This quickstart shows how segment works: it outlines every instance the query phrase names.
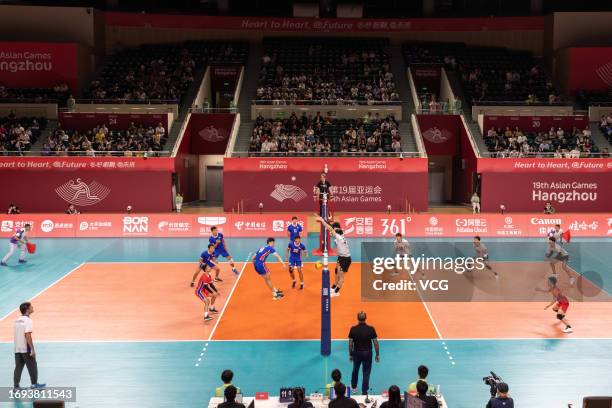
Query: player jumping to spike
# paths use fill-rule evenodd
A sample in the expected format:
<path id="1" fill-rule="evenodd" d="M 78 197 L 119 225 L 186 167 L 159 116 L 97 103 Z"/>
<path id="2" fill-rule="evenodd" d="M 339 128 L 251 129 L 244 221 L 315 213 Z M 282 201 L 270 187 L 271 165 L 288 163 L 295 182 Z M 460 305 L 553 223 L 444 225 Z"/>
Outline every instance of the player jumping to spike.
<path id="1" fill-rule="evenodd" d="M 271 280 L 270 272 L 266 265 L 267 257 L 273 254 L 282 265 L 283 270 L 285 268 L 285 264 L 281 256 L 276 251 L 274 247 L 275 242 L 275 238 L 268 238 L 266 243 L 267 245 L 258 249 L 252 259 L 255 270 L 263 279 L 272 292 L 273 300 L 278 300 L 282 299 L 284 295 L 282 291 L 277 289 L 273 284 Z"/>
<path id="2" fill-rule="evenodd" d="M 575 279 L 572 275 L 570 270 L 567 265 L 569 259 L 569 255 L 567 251 L 557 243 L 555 237 L 549 237 L 548 242 L 548 249 L 546 253 L 546 256 L 549 260 L 553 275 L 557 275 L 556 266 L 557 263 L 561 262 L 562 269 L 565 271 L 570 281 L 571 286 L 575 283 Z"/>
<path id="3" fill-rule="evenodd" d="M 494 275 L 497 279 L 499 277 L 498 273 L 492 269 L 489 260 L 489 256 L 487 247 L 481 242 L 480 236 L 475 236 L 473 240 L 473 244 L 476 255 L 476 259 L 481 259 L 486 269 L 490 270 Z"/>
<path id="4" fill-rule="evenodd" d="M 190 286 L 194 287 L 195 282 L 198 275 L 201 271 L 206 271 L 207 269 L 211 269 L 215 271 L 216 278 L 215 279 L 217 282 L 217 278 L 220 272 L 220 268 L 218 266 L 215 262 L 214 253 L 215 244 L 209 244 L 206 250 L 201 253 L 198 267 L 193 276 Z"/>
<path id="5" fill-rule="evenodd" d="M 232 269 L 232 272 L 238 275 L 239 273 L 234 264 L 233 259 L 229 253 L 228 253 L 226 244 L 222 233 L 218 231 L 217 227 L 213 226 L 211 229 L 211 236 L 209 239 L 209 243 L 214 245 L 214 256 L 217 260 L 221 256 L 225 257 L 229 262 Z M 215 277 L 215 281 L 221 281 L 217 273 Z"/>
<path id="6" fill-rule="evenodd" d="M 296 238 L 300 237 L 303 230 L 302 226 L 298 223 L 298 218 L 295 216 L 293 216 L 291 222 L 288 226 L 287 229 L 289 237 L 290 242 L 293 242 Z"/>
<path id="7" fill-rule="evenodd" d="M 330 233 L 334 238 L 336 248 L 338 256 L 335 271 L 336 276 L 334 285 L 332 285 L 331 290 L 330 297 L 338 297 L 344 282 L 344 276 L 349 270 L 352 261 L 349 246 L 340 224 L 335 221 L 332 226 L 326 222 L 323 218 L 315 214 L 316 218 Z"/>
<path id="8" fill-rule="evenodd" d="M 561 290 L 557 285 L 557 278 L 554 276 L 549 276 L 548 279 L 548 290 L 537 289 L 538 290 L 551 293 L 553 301 L 547 305 L 544 309 L 546 310 L 552 306 L 558 320 L 565 324 L 565 327 L 562 331 L 565 333 L 572 333 L 573 329 L 566 318 L 566 313 L 569 307 L 569 301 L 567 297 L 563 294 Z"/>
<path id="9" fill-rule="evenodd" d="M 20 249 L 19 263 L 26 263 L 25 257 L 26 249 L 26 245 L 29 241 L 28 237 L 28 233 L 31 228 L 31 224 L 25 224 L 23 228 L 18 228 L 15 232 L 11 237 L 9 241 L 9 250 L 0 263 L 1 266 L 7 266 L 7 263 L 17 249 Z"/>
<path id="10" fill-rule="evenodd" d="M 210 268 L 206 265 L 204 265 L 203 272 L 199 280 L 195 293 L 198 298 L 204 302 L 205 306 L 204 321 L 209 321 L 213 319 L 208 313 L 218 313 L 218 311 L 214 306 L 215 301 L 218 295 L 218 292 L 213 282 L 209 272 Z"/>
<path id="11" fill-rule="evenodd" d="M 302 267 L 302 253 L 306 257 L 308 256 L 308 252 L 304 244 L 301 243 L 301 239 L 298 235 L 294 240 L 289 243 L 286 252 L 286 256 L 288 260 L 289 268 L 289 272 L 292 279 L 292 288 L 296 288 L 296 281 L 294 272 L 294 268 L 297 268 L 300 280 L 300 290 L 303 290 L 304 286 L 304 283 Z"/>

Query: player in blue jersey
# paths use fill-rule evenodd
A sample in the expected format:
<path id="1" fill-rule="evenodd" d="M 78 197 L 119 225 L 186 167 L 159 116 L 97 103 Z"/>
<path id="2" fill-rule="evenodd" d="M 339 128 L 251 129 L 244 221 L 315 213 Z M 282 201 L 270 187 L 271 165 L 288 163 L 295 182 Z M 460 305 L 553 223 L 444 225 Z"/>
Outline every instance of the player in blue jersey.
<path id="1" fill-rule="evenodd" d="M 291 242 L 293 242 L 296 238 L 301 237 L 301 234 L 303 230 L 303 228 L 298 222 L 298 218 L 295 216 L 293 216 L 291 222 L 288 226 L 287 229 L 290 241 Z"/>
<path id="2" fill-rule="evenodd" d="M 226 245 L 223 234 L 219 232 L 216 226 L 212 226 L 211 229 L 211 236 L 209 239 L 209 243 L 215 245 L 214 252 L 214 256 L 217 260 L 221 256 L 225 257 L 229 262 L 233 272 L 237 275 L 238 271 L 235 266 L 233 259 L 229 253 L 228 253 Z M 214 281 L 222 281 L 217 276 Z"/>
<path id="3" fill-rule="evenodd" d="M 300 282 L 300 290 L 303 290 L 304 286 L 304 282 L 302 268 L 302 253 L 306 257 L 309 255 L 304 244 L 301 243 L 301 239 L 298 235 L 294 240 L 289 243 L 286 251 L 286 255 L 288 260 L 289 268 L 289 272 L 292 279 L 292 288 L 296 288 L 296 281 L 294 273 L 294 268 L 297 268 L 299 274 Z"/>
<path id="4" fill-rule="evenodd" d="M 190 286 L 194 287 L 197 277 L 200 271 L 213 270 L 215 271 L 215 281 L 218 281 L 218 276 L 220 272 L 220 268 L 218 266 L 215 262 L 214 251 L 215 247 L 213 244 L 209 244 L 206 250 L 201 253 L 198 268 L 195 272 L 192 279 Z"/>
<path id="5" fill-rule="evenodd" d="M 285 268 L 285 264 L 281 256 L 276 251 L 274 247 L 275 242 L 275 238 L 267 238 L 267 245 L 258 249 L 252 259 L 255 270 L 263 279 L 272 292 L 273 300 L 279 300 L 283 298 L 283 292 L 277 289 L 272 283 L 269 270 L 266 265 L 267 257 L 273 254 L 282 265 L 283 269 Z"/>

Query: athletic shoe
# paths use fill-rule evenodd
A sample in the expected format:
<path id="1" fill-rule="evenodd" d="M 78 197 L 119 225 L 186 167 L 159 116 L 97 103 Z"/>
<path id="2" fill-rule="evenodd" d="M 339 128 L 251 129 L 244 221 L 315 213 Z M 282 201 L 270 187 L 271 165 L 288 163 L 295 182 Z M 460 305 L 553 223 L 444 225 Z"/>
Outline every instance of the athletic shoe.
<path id="1" fill-rule="evenodd" d="M 222 282 L 223 280 L 218 277 L 215 277 L 214 280 L 214 282 Z"/>
<path id="2" fill-rule="evenodd" d="M 564 328 L 562 331 L 565 333 L 573 333 L 573 329 L 572 328 L 568 326 L 569 327 Z"/>
<path id="3" fill-rule="evenodd" d="M 570 285 L 574 285 L 576 281 L 575 277 L 571 277 L 570 280 Z"/>
<path id="4" fill-rule="evenodd" d="M 20 259 L 18 262 L 23 264 L 28 262 L 26 261 L 28 260 L 23 259 Z"/>
<path id="5" fill-rule="evenodd" d="M 351 395 L 358 395 L 358 391 L 357 388 L 355 388 L 351 387 Z"/>
<path id="6" fill-rule="evenodd" d="M 209 313 L 213 313 L 214 314 L 219 313 L 219 311 L 215 309 L 209 309 Z"/>
<path id="7" fill-rule="evenodd" d="M 276 292 L 278 293 L 273 294 L 273 300 L 279 300 L 283 299 L 284 295 L 281 293 L 280 293 Z"/>
<path id="8" fill-rule="evenodd" d="M 331 297 L 337 297 L 339 296 L 339 292 L 333 291 L 331 291 L 330 296 Z"/>
<path id="9" fill-rule="evenodd" d="M 32 384 L 31 388 L 34 389 L 38 389 L 46 387 L 46 384 L 44 383 L 35 383 L 37 384 Z"/>
<path id="10" fill-rule="evenodd" d="M 194 287 L 195 283 L 196 282 L 191 282 L 190 285 L 190 287 Z"/>
<path id="11" fill-rule="evenodd" d="M 204 316 L 204 321 L 210 321 L 214 319 L 213 317 L 209 316 Z"/>
<path id="12" fill-rule="evenodd" d="M 302 282 L 300 285 L 300 288 L 298 289 L 303 290 L 304 289 L 304 285 Z"/>
<path id="13" fill-rule="evenodd" d="M 0 266 L 8 266 L 6 262 L 0 262 Z"/>
<path id="14" fill-rule="evenodd" d="M 239 271 L 234 267 L 233 269 L 232 267 L 232 272 L 237 275 L 239 275 Z"/>

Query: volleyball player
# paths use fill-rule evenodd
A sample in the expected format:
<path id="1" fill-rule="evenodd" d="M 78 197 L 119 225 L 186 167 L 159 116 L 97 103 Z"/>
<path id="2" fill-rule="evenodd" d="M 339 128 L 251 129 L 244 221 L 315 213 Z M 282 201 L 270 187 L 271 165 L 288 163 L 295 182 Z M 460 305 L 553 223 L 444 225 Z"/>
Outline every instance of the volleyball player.
<path id="1" fill-rule="evenodd" d="M 395 254 L 400 256 L 401 258 L 405 257 L 410 258 L 412 257 L 412 253 L 411 246 L 409 242 L 403 238 L 402 234 L 398 232 L 395 235 L 394 246 L 394 250 Z M 399 272 L 396 268 L 391 274 L 391 276 L 395 276 L 399 275 Z M 424 269 L 421 272 L 424 277 Z"/>
<path id="2" fill-rule="evenodd" d="M 265 246 L 257 250 L 252 259 L 255 270 L 263 279 L 272 292 L 273 300 L 281 300 L 284 296 L 282 291 L 277 289 L 272 283 L 269 269 L 267 268 L 266 261 L 268 257 L 273 254 L 282 265 L 283 269 L 285 268 L 285 264 L 281 256 L 276 251 L 274 247 L 275 242 L 275 238 L 268 238 Z"/>
<path id="3" fill-rule="evenodd" d="M 497 279 L 499 275 L 497 272 L 493 270 L 490 264 L 489 260 L 489 256 L 487 247 L 481 242 L 480 236 L 475 236 L 473 240 L 473 244 L 476 255 L 476 259 L 481 259 L 486 269 L 490 270 Z"/>
<path id="4" fill-rule="evenodd" d="M 292 288 L 296 288 L 296 281 L 294 272 L 294 268 L 297 269 L 299 275 L 300 281 L 300 290 L 303 290 L 304 286 L 304 283 L 302 267 L 302 256 L 303 254 L 306 258 L 308 255 L 307 249 L 303 243 L 302 245 L 300 236 L 296 236 L 294 240 L 289 243 L 286 252 L 287 252 L 286 256 L 288 260 L 289 268 L 289 273 L 292 279 Z"/>
<path id="5" fill-rule="evenodd" d="M 562 247 L 558 244 L 555 237 L 549 237 L 548 242 L 548 249 L 546 253 L 546 256 L 549 260 L 553 275 L 557 275 L 556 266 L 557 263 L 561 263 L 562 268 L 566 273 L 570 281 L 571 286 L 575 283 L 575 279 L 567 265 L 569 259 L 569 255 L 567 251 Z"/>
<path id="6" fill-rule="evenodd" d="M 214 251 L 213 255 L 216 260 L 221 256 L 225 257 L 230 262 L 231 269 L 237 276 L 239 273 L 234 264 L 233 259 L 227 250 L 226 245 L 223 234 L 219 232 L 216 226 L 212 226 L 211 229 L 211 236 L 209 239 L 209 243 L 214 245 Z M 221 281 L 217 273 L 214 281 Z"/>
<path id="7" fill-rule="evenodd" d="M 570 304 L 568 298 L 563 294 L 561 290 L 557 285 L 557 277 L 551 275 L 548 279 L 548 290 L 544 290 L 538 289 L 538 290 L 551 293 L 554 300 L 543 309 L 547 310 L 549 307 L 553 306 L 552 310 L 556 313 L 556 316 L 558 320 L 565 324 L 565 327 L 562 331 L 565 333 L 572 333 L 573 330 L 566 317 L 566 314 Z"/>
<path id="8" fill-rule="evenodd" d="M 2 260 L 0 262 L 0 266 L 7 266 L 7 262 L 18 248 L 20 250 L 20 254 L 18 262 L 22 264 L 28 262 L 25 258 L 26 250 L 26 245 L 29 241 L 28 234 L 31 229 L 31 224 L 25 224 L 23 228 L 17 228 L 14 233 L 9 240 L 9 250 Z"/>
<path id="9" fill-rule="evenodd" d="M 220 268 L 215 262 L 214 254 L 215 246 L 214 244 L 208 244 L 207 250 L 203 251 L 200 257 L 199 265 L 192 278 L 190 286 L 194 287 L 195 282 L 198 275 L 201 271 L 206 271 L 208 268 L 214 270 L 216 276 L 215 281 L 220 281 L 217 279 L 220 272 Z"/>
<path id="10" fill-rule="evenodd" d="M 315 214 L 317 220 L 321 222 L 323 226 L 327 229 L 334 238 L 336 250 L 338 254 L 337 257 L 337 263 L 335 269 L 335 282 L 331 288 L 330 297 L 335 297 L 339 296 L 342 287 L 344 283 L 344 276 L 349 270 L 352 261 L 349 246 L 342 229 L 339 223 L 335 222 L 331 225 L 326 222 L 323 218 Z"/>
<path id="11" fill-rule="evenodd" d="M 548 233 L 548 237 L 554 237 L 556 241 L 557 244 L 562 245 L 563 245 L 563 232 L 559 224 L 556 224 L 553 229 L 551 229 Z"/>
<path id="12" fill-rule="evenodd" d="M 301 234 L 303 230 L 302 226 L 298 223 L 298 218 L 295 216 L 293 216 L 290 224 L 288 225 L 287 230 L 289 237 L 290 242 L 293 242 L 296 238 L 301 237 Z"/>
<path id="13" fill-rule="evenodd" d="M 207 265 L 204 265 L 203 272 L 199 280 L 195 293 L 196 295 L 205 305 L 204 321 L 209 321 L 213 319 L 209 313 L 218 313 L 218 309 L 215 309 L 214 304 L 218 294 L 218 292 L 209 273 L 210 269 Z"/>

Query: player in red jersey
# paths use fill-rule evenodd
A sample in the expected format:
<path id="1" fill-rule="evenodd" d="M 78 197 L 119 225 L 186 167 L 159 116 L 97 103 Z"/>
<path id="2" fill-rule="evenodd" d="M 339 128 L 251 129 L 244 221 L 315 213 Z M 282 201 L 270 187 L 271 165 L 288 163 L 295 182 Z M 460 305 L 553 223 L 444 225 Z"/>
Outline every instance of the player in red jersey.
<path id="1" fill-rule="evenodd" d="M 204 321 L 209 321 L 213 319 L 208 313 L 218 313 L 214 306 L 215 301 L 218 295 L 218 291 L 214 285 L 212 277 L 210 275 L 210 268 L 205 267 L 196 287 L 195 293 L 198 298 L 204 302 L 205 306 Z"/>
<path id="2" fill-rule="evenodd" d="M 566 313 L 569 307 L 569 301 L 567 297 L 563 294 L 561 290 L 557 285 L 557 278 L 554 276 L 549 276 L 548 279 L 549 290 L 543 290 L 541 291 L 552 293 L 553 301 L 546 306 L 545 309 L 546 311 L 549 307 L 553 306 L 553 310 L 556 314 L 557 319 L 564 323 L 566 327 L 562 331 L 565 333 L 571 333 L 574 331 L 566 318 Z"/>

